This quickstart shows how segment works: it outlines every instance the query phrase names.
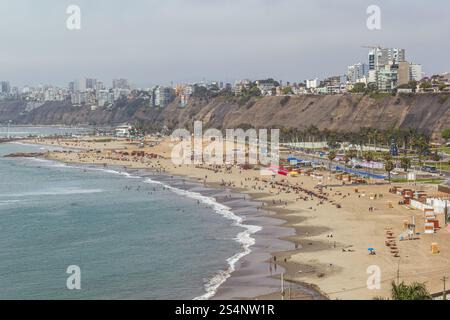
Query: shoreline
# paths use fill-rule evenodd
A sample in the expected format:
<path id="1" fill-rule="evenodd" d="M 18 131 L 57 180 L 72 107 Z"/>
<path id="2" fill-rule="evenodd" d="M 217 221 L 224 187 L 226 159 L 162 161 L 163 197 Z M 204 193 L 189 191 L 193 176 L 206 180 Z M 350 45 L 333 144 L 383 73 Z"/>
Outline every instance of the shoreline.
<path id="1" fill-rule="evenodd" d="M 242 250 L 223 261 L 229 266 L 224 270 L 217 270 L 214 276 L 204 284 L 205 293 L 193 300 L 212 299 L 216 300 L 237 299 L 272 299 L 281 298 L 280 291 L 281 272 L 287 272 L 293 268 L 283 261 L 284 253 L 290 250 L 294 244 L 293 238 L 296 234 L 296 230 L 287 217 L 282 217 L 289 211 L 271 205 L 266 201 L 259 199 L 268 195 L 260 194 L 250 194 L 241 188 L 232 188 L 224 187 L 217 183 L 202 183 L 187 175 L 172 175 L 168 173 L 162 173 L 146 168 L 134 168 L 127 166 L 105 166 L 53 159 L 44 154 L 37 158 L 66 165 L 75 166 L 81 170 L 91 169 L 143 178 L 143 183 L 153 183 L 160 184 L 178 194 L 185 193 L 183 196 L 196 199 L 211 208 L 214 213 L 232 221 L 232 225 L 242 227 L 243 231 L 238 234 L 234 240 L 239 243 Z M 297 299 L 325 299 L 325 295 L 312 285 L 305 283 L 292 281 L 285 285 L 293 291 Z M 24 146 L 29 145 L 41 147 L 53 152 L 78 151 L 83 149 L 68 148 L 35 143 L 19 143 Z M 269 273 L 269 263 L 274 255 L 279 257 L 274 272 Z M 260 204 L 265 203 L 265 209 L 261 210 Z M 179 184 L 183 180 L 183 187 Z"/>
<path id="2" fill-rule="evenodd" d="M 450 244 L 450 239 L 444 229 L 432 236 L 423 233 L 423 226 L 420 222 L 416 229 L 420 236 L 417 241 L 398 241 L 401 259 L 385 246 L 387 229 L 399 237 L 404 231 L 403 227 L 406 220 L 423 221 L 423 213 L 418 210 L 412 210 L 398 203 L 401 197 L 389 192 L 389 183 L 356 185 L 345 183 L 327 169 L 312 175 L 302 174 L 296 177 L 279 176 L 263 177 L 258 171 L 241 169 L 237 166 L 189 165 L 175 165 L 170 159 L 172 144 L 167 140 L 147 140 L 148 147 L 142 147 L 125 139 L 116 139 L 109 142 L 97 141 L 91 137 L 86 139 L 30 140 L 30 144 L 40 144 L 50 147 L 70 147 L 84 150 L 79 152 L 52 152 L 48 154 L 54 160 L 84 164 L 103 164 L 162 172 L 169 175 L 187 177 L 201 184 L 232 189 L 264 204 L 262 208 L 273 213 L 280 227 L 296 231 L 290 234 L 283 234 L 279 240 L 287 242 L 289 246 L 269 252 L 277 256 L 277 265 L 286 268 L 285 279 L 294 283 L 307 284 L 330 299 L 370 299 L 390 296 L 391 281 L 396 279 L 397 269 L 401 269 L 400 279 L 407 282 L 426 282 L 431 293 L 441 290 L 441 274 L 450 261 L 450 251 L 445 250 Z M 378 265 L 382 271 L 381 287 L 372 291 L 367 285 L 368 267 Z M 256 297 L 263 299 L 280 299 L 280 282 L 278 278 L 274 293 Z M 439 255 L 433 255 L 429 249 L 432 242 L 438 242 L 442 249 Z M 421 190 L 432 194 L 437 191 L 435 185 L 420 185 Z M 376 248 L 376 255 L 368 255 L 368 248 Z M 149 156 L 139 156 L 135 153 L 144 153 Z M 401 188 L 409 185 L 397 183 Z"/>
<path id="3" fill-rule="evenodd" d="M 287 272 L 293 269 L 289 264 L 282 261 L 277 262 L 278 267 L 272 274 L 268 274 L 268 262 L 274 255 L 283 258 L 295 242 L 291 238 L 296 235 L 296 228 L 290 223 L 288 218 L 279 216 L 286 214 L 286 210 L 272 206 L 266 201 L 258 200 L 256 196 L 265 196 L 260 194 L 249 194 L 238 188 L 225 188 L 215 183 L 208 183 L 204 185 L 188 176 L 172 176 L 168 173 L 155 172 L 146 168 L 134 168 L 126 166 L 109 166 L 103 167 L 99 164 L 91 164 L 57 160 L 43 156 L 41 159 L 75 166 L 81 169 L 94 167 L 103 171 L 113 171 L 118 174 L 124 174 L 142 178 L 144 183 L 154 183 L 189 193 L 199 194 L 193 199 L 202 199 L 204 204 L 208 205 L 204 200 L 211 199 L 224 210 L 229 211 L 239 220 L 239 224 L 232 224 L 247 230 L 238 234 L 237 237 L 247 231 L 251 243 L 240 242 L 235 238 L 243 250 L 224 260 L 229 266 L 228 270 L 217 270 L 215 275 L 204 286 L 205 293 L 192 299 L 198 300 L 261 299 L 275 299 L 282 296 L 279 294 L 281 271 Z M 326 295 L 318 288 L 308 283 L 297 282 L 290 280 L 291 284 L 286 286 L 291 288 L 297 298 L 308 300 L 319 299 L 327 299 Z M 173 183 L 187 180 L 191 188 L 184 189 Z M 234 204 L 230 204 L 223 195 L 219 201 L 216 195 L 226 193 Z M 255 209 L 264 201 L 269 208 L 263 210 Z M 269 234 L 260 234 L 262 230 L 269 230 Z M 216 214 L 225 216 L 217 212 L 216 208 L 210 207 Z M 247 213 L 241 211 L 246 209 L 254 212 Z M 236 222 L 236 218 L 224 217 Z M 215 196 L 206 195 L 212 191 Z M 225 277 L 222 281 L 216 278 Z M 184 196 L 192 198 L 189 194 Z M 203 190 L 191 190 L 199 188 Z M 147 181 L 149 178 L 152 182 Z"/>

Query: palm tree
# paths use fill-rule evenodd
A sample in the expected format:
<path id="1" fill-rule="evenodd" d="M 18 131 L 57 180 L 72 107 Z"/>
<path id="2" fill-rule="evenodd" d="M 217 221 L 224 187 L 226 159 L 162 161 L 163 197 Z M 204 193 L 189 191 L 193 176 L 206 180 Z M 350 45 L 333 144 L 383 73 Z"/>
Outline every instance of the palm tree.
<path id="1" fill-rule="evenodd" d="M 349 149 L 345 151 L 343 159 L 345 163 L 345 167 L 347 168 L 348 164 L 351 160 L 357 156 L 357 150 L 353 149 Z"/>
<path id="2" fill-rule="evenodd" d="M 370 151 L 366 151 L 368 152 L 364 152 L 363 157 L 366 161 L 367 162 L 369 163 L 374 160 L 374 153 Z M 370 167 L 368 167 L 368 173 L 370 173 Z"/>
<path id="3" fill-rule="evenodd" d="M 388 172 L 388 180 L 390 184 L 391 181 L 391 172 L 393 171 L 394 167 L 395 167 L 393 162 L 391 161 L 393 160 L 386 160 L 384 164 L 385 170 L 386 171 Z"/>
<path id="4" fill-rule="evenodd" d="M 400 162 L 401 166 L 404 170 L 406 173 L 408 170 L 411 166 L 411 160 L 405 156 L 401 158 Z"/>
<path id="5" fill-rule="evenodd" d="M 336 157 L 337 154 L 335 150 L 330 150 L 328 154 L 328 158 L 330 162 L 329 165 L 329 169 L 331 173 L 331 169 L 333 161 Z"/>
<path id="6" fill-rule="evenodd" d="M 350 161 L 350 157 L 348 151 L 346 151 L 343 157 L 343 160 L 345 165 L 345 169 L 347 169 L 348 162 Z"/>
<path id="7" fill-rule="evenodd" d="M 431 300 L 432 298 L 426 287 L 424 283 L 415 282 L 409 285 L 408 285 L 403 282 L 396 284 L 393 280 L 392 284 L 391 295 L 393 300 Z"/>

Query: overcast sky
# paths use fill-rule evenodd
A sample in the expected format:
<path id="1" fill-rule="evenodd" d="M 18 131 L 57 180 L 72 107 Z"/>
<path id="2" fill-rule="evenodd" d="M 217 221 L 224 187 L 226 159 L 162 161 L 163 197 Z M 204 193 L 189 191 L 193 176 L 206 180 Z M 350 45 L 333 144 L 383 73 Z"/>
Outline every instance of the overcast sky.
<path id="1" fill-rule="evenodd" d="M 243 78 L 255 79 L 269 77 L 285 81 L 301 81 L 305 79 L 345 73 L 347 65 L 366 61 L 368 49 L 360 47 L 364 45 L 378 45 L 406 48 L 407 60 L 422 64 L 426 75 L 450 71 L 450 1 L 446 0 L 385 0 L 182 0 L 0 0 L 0 80 L 8 80 L 14 85 L 56 84 L 63 85 L 74 78 L 91 77 L 110 83 L 112 78 L 125 77 L 138 86 L 207 80 L 232 81 Z M 66 9 L 71 3 L 81 7 L 81 30 L 70 31 L 66 27 Z M 367 30 L 367 6 L 375 4 L 381 8 L 381 30 Z"/>

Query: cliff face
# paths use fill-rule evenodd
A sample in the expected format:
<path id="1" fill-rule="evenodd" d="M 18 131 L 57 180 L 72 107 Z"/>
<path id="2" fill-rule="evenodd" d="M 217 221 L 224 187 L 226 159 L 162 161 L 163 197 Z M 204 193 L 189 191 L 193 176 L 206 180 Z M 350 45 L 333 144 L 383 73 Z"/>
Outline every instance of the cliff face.
<path id="1" fill-rule="evenodd" d="M 357 131 L 362 127 L 371 127 L 381 129 L 396 128 L 413 128 L 434 133 L 435 138 L 445 128 L 450 128 L 450 100 L 447 95 L 435 94 L 426 94 L 422 95 L 405 95 L 373 97 L 357 95 L 297 96 L 289 97 L 259 97 L 244 101 L 238 98 L 219 97 L 210 99 L 192 99 L 185 109 L 178 108 L 179 100 L 175 101 L 164 109 L 148 107 L 143 99 L 138 99 L 119 103 L 110 110 L 100 109 L 93 111 L 88 107 L 73 107 L 68 103 L 46 103 L 33 109 L 23 101 L 0 102 L 0 123 L 10 120 L 19 124 L 38 124 L 42 125 L 57 124 L 73 125 L 78 124 L 111 125 L 127 122 L 138 122 L 149 128 L 161 128 L 164 124 L 171 128 L 191 127 L 194 120 L 201 120 L 206 127 L 225 128 L 234 128 L 249 125 L 262 128 L 277 126 L 303 128 L 314 125 L 321 129 L 345 131 Z"/>

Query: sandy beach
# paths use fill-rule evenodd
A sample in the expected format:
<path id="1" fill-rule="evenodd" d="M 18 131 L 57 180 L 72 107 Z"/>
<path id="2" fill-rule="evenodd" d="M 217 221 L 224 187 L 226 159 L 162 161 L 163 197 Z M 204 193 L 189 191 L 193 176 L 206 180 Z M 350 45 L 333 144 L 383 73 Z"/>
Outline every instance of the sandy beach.
<path id="1" fill-rule="evenodd" d="M 74 148 L 80 151 L 54 151 L 46 154 L 46 158 L 69 163 L 92 164 L 110 166 L 124 166 L 137 169 L 148 169 L 165 174 L 188 178 L 212 188 L 226 188 L 260 203 L 254 210 L 261 211 L 260 216 L 275 219 L 266 225 L 296 231 L 282 236 L 269 239 L 280 232 L 271 232 L 269 227 L 261 231 L 261 238 L 255 246 L 261 254 L 257 262 L 262 274 L 267 273 L 275 263 L 286 271 L 285 279 L 300 284 L 309 284 L 319 290 L 330 299 L 371 299 L 378 296 L 389 297 L 392 281 L 398 279 L 408 283 L 414 281 L 425 282 L 431 293 L 442 291 L 441 277 L 447 273 L 450 260 L 450 240 L 448 232 L 443 228 L 432 235 L 424 234 L 423 212 L 398 204 L 402 197 L 389 192 L 390 184 L 386 183 L 353 186 L 345 185 L 332 174 L 324 170 L 322 180 L 309 176 L 290 177 L 278 175 L 274 178 L 261 176 L 259 170 L 244 170 L 234 166 L 230 168 L 202 165 L 174 165 L 170 159 L 171 143 L 167 140 L 156 142 L 147 141 L 144 149 L 123 139 L 115 140 L 87 138 L 79 139 L 47 139 L 24 141 L 28 143 Z M 404 221 L 411 221 L 414 216 L 416 221 L 418 236 L 416 240 L 399 241 L 398 236 L 403 233 Z M 217 297 L 228 298 L 234 280 L 245 275 L 245 266 L 241 265 L 217 293 Z M 367 286 L 369 266 L 378 266 L 381 271 L 381 288 L 369 290 Z M 256 296 L 261 299 L 281 298 L 276 289 L 279 273 L 274 275 L 274 292 Z M 397 239 L 397 252 L 386 246 L 387 232 Z M 431 194 L 438 192 L 435 185 L 424 185 L 419 188 Z M 431 243 L 439 243 L 440 254 L 431 254 Z M 248 273 L 246 279 L 252 287 L 251 281 L 261 282 L 262 277 L 252 278 Z M 154 157 L 132 155 L 133 151 L 142 151 Z M 306 294 L 300 294 L 293 297 L 301 299 L 312 298 Z M 376 255 L 369 254 L 368 248 L 375 248 Z M 320 181 L 324 187 L 321 193 L 317 187 Z M 281 221 L 277 227 L 275 221 Z"/>

